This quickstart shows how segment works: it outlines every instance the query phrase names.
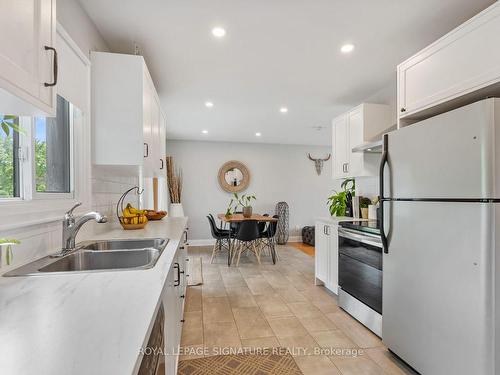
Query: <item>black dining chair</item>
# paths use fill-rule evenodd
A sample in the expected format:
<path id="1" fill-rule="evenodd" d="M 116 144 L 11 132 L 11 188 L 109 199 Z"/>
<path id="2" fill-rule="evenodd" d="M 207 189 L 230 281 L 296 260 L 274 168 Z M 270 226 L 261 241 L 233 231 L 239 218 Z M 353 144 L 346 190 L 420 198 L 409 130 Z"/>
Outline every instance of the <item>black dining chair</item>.
<path id="1" fill-rule="evenodd" d="M 259 237 L 265 232 L 267 224 L 266 222 L 260 222 L 258 223 L 259 233 Z M 269 217 L 269 214 L 265 213 L 267 214 L 263 214 L 262 216 L 267 217 Z"/>
<path id="2" fill-rule="evenodd" d="M 259 233 L 258 222 L 254 220 L 245 220 L 239 223 L 238 230 L 235 237 L 236 241 L 235 250 L 232 257 L 232 262 L 234 262 L 234 257 L 238 254 L 236 266 L 238 266 L 240 261 L 241 253 L 246 250 L 249 250 L 254 253 L 258 263 L 261 264 L 260 259 L 260 251 L 258 246 L 256 246 L 256 242 L 259 238 Z"/>
<path id="3" fill-rule="evenodd" d="M 277 221 L 271 221 L 268 226 L 266 230 L 262 233 L 260 233 L 260 237 L 262 250 L 268 249 L 272 257 L 274 265 L 278 256 L 276 249 L 275 243 L 275 238 L 277 226 Z M 273 218 L 278 219 L 279 217 L 278 215 L 274 215 Z"/>
<path id="4" fill-rule="evenodd" d="M 230 233 L 229 230 L 226 230 L 218 228 L 212 215 L 208 215 L 207 218 L 209 222 L 210 227 L 212 236 L 216 241 L 213 248 L 211 259 L 210 263 L 212 263 L 217 254 L 218 253 L 224 250 L 229 250 Z"/>

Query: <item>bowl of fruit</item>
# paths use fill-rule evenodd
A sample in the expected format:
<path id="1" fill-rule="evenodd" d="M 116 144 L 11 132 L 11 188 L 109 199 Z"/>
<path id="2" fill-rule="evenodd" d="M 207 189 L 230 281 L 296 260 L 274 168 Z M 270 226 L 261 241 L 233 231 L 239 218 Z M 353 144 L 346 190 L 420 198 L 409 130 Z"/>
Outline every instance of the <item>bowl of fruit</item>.
<path id="1" fill-rule="evenodd" d="M 148 222 L 148 218 L 145 210 L 140 210 L 133 207 L 130 203 L 123 209 L 122 215 L 119 219 L 123 229 L 127 230 L 142 229 L 145 227 Z"/>
<path id="2" fill-rule="evenodd" d="M 141 210 L 134 207 L 129 202 L 124 208 L 123 206 L 126 195 L 133 190 L 137 190 L 137 194 L 141 195 L 142 191 L 137 187 L 135 187 L 128 190 L 122 195 L 118 201 L 116 209 L 116 213 L 119 221 L 124 230 L 132 230 L 143 229 L 148 222 L 147 214 L 147 210 Z"/>
<path id="3" fill-rule="evenodd" d="M 167 214 L 167 212 L 166 211 L 144 210 L 146 211 L 146 215 L 149 221 L 155 221 L 162 220 Z"/>

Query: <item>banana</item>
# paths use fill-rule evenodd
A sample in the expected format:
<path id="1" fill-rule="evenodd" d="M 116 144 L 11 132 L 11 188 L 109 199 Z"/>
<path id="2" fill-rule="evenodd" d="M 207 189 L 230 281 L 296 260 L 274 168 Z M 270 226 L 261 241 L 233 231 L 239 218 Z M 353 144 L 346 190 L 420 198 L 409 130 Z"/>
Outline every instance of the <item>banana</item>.
<path id="1" fill-rule="evenodd" d="M 127 204 L 126 208 L 128 208 L 131 213 L 135 215 L 142 215 L 146 213 L 146 211 L 144 210 L 140 210 L 134 207 L 129 203 L 130 204 Z"/>

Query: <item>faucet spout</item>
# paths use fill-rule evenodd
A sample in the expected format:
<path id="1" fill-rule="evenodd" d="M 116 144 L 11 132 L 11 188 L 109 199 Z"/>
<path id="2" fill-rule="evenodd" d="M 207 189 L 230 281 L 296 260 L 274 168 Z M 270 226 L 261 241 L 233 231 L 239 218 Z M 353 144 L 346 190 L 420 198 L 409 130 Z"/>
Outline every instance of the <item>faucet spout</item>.
<path id="1" fill-rule="evenodd" d="M 76 220 L 73 214 L 73 210 L 76 206 L 65 214 L 64 219 L 62 223 L 63 226 L 62 231 L 62 249 L 61 253 L 55 256 L 62 256 L 70 252 L 75 250 L 75 240 L 78 233 L 81 228 L 85 223 L 89 221 L 94 220 L 98 223 L 107 223 L 107 217 L 97 212 L 90 212 L 84 215 L 77 219 Z"/>

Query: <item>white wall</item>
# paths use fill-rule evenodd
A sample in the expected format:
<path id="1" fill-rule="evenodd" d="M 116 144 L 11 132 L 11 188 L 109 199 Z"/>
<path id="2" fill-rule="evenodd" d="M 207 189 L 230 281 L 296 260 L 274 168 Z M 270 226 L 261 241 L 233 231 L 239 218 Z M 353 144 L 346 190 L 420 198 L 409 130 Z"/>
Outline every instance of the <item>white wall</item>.
<path id="1" fill-rule="evenodd" d="M 290 207 L 290 223 L 291 235 L 298 235 L 296 228 L 314 224 L 315 217 L 328 215 L 326 200 L 332 189 L 340 184 L 331 180 L 331 159 L 325 163 L 321 177 L 316 174 L 314 163 L 307 158 L 308 151 L 315 157 L 326 157 L 331 151 L 330 147 L 318 146 L 303 146 L 268 144 L 183 141 L 167 141 L 167 155 L 172 155 L 177 166 L 182 168 L 184 180 L 183 195 L 182 201 L 186 216 L 189 216 L 190 235 L 191 239 L 204 240 L 211 238 L 206 214 L 210 213 L 215 214 L 224 212 L 232 195 L 220 189 L 217 177 L 220 166 L 230 160 L 238 160 L 247 166 L 251 174 L 250 185 L 245 192 L 257 195 L 257 201 L 253 204 L 254 212 L 274 214 L 275 204 L 280 201 L 286 201 Z"/>
<path id="2" fill-rule="evenodd" d="M 100 51 L 109 51 L 109 48 L 93 22 L 81 6 L 78 0 L 57 0 L 56 8 L 57 20 L 71 36 L 73 40 L 77 43 L 86 56 L 89 56 L 89 52 L 93 50 Z"/>

